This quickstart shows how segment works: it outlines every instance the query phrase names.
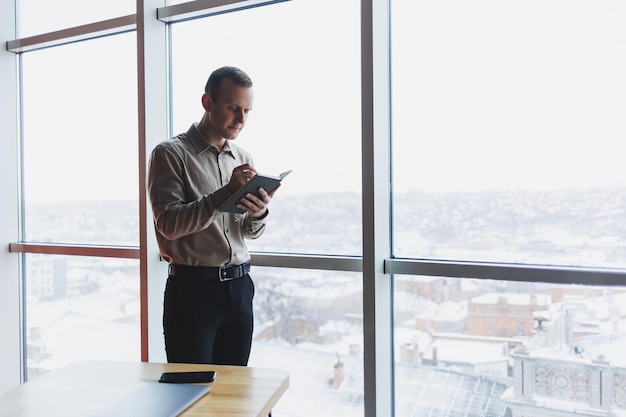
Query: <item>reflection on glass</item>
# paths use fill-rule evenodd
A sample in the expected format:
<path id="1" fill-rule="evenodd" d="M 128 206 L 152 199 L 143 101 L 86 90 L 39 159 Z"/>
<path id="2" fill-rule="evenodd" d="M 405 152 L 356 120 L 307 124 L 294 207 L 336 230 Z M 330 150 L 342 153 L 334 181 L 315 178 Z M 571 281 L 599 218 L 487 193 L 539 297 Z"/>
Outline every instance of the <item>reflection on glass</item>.
<path id="1" fill-rule="evenodd" d="M 396 275 L 394 281 L 396 415 L 406 417 L 430 415 L 469 416 L 564 416 L 591 415 L 581 410 L 600 413 L 603 408 L 625 408 L 621 397 L 623 375 L 626 371 L 626 363 L 621 352 L 626 348 L 626 340 L 623 336 L 626 289 L 619 287 L 599 287 L 432 277 L 410 277 Z"/>
<path id="2" fill-rule="evenodd" d="M 626 267 L 626 219 L 626 186 L 621 149 L 626 130 L 622 116 L 626 110 L 626 26 L 619 24 L 626 16 L 626 4 L 611 2 L 573 2 L 562 0 L 535 2 L 451 1 L 446 3 L 398 0 L 392 4 L 392 52 L 394 232 L 395 255 L 399 257 L 607 267 Z"/>
<path id="3" fill-rule="evenodd" d="M 26 258 L 25 284 L 26 296 L 26 344 L 27 374 L 28 380 L 74 362 L 87 360 L 140 361 L 140 330 L 139 263 L 135 260 L 28 254 Z"/>
<path id="4" fill-rule="evenodd" d="M 27 241 L 40 241 L 60 243 L 110 244 L 138 245 L 138 189 L 137 116 L 135 34 L 124 34 L 27 53 L 23 55 L 23 80 L 25 237 Z"/>
<path id="5" fill-rule="evenodd" d="M 290 386 L 273 411 L 276 416 L 310 417 L 325 416 L 351 417 L 363 416 L 363 336 L 362 279 L 361 274 L 354 273 L 255 267 L 251 273 L 255 286 L 255 333 L 249 366 L 282 368 L 290 373 Z"/>
<path id="6" fill-rule="evenodd" d="M 223 65 L 234 65 L 246 71 L 254 81 L 255 101 L 246 126 L 234 143 L 252 153 L 257 171 L 273 175 L 292 169 L 272 201 L 265 236 L 249 244 L 251 250 L 352 255 L 361 254 L 361 213 L 360 30 L 360 2 L 356 0 L 296 0 L 177 24 L 172 27 L 172 62 L 173 118 L 174 134 L 186 131 L 191 124 L 199 120 L 203 112 L 200 101 L 207 78 L 212 70 Z M 202 54 L 198 53 L 198 42 L 202 42 Z"/>
<path id="7" fill-rule="evenodd" d="M 17 0 L 18 31 L 18 37 L 22 38 L 68 28 L 133 14 L 136 10 L 136 0 L 109 0 L 105 1 L 93 0 L 57 0 L 53 1 L 43 0 Z"/>

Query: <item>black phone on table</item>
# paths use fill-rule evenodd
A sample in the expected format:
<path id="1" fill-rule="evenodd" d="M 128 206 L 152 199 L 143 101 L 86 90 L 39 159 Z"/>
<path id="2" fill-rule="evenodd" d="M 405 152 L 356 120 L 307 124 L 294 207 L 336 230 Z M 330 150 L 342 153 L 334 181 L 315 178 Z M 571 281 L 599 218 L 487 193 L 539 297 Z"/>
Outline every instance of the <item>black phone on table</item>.
<path id="1" fill-rule="evenodd" d="M 166 383 L 201 383 L 212 382 L 215 380 L 216 372 L 214 371 L 187 371 L 185 372 L 167 372 L 163 373 L 160 377 L 159 382 Z"/>

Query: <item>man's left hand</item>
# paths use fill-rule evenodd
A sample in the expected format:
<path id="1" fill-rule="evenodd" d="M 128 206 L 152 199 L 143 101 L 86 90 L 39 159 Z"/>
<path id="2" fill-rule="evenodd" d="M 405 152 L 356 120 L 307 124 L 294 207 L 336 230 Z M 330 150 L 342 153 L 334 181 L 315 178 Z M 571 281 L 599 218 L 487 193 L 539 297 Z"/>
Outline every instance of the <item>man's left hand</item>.
<path id="1" fill-rule="evenodd" d="M 248 193 L 242 198 L 240 202 L 241 203 L 236 206 L 246 211 L 251 217 L 256 218 L 261 218 L 266 214 L 267 210 L 267 206 L 270 202 L 272 197 L 276 191 L 280 187 L 280 183 L 271 193 L 267 193 L 263 188 L 259 188 L 259 192 L 261 199 L 252 194 Z"/>

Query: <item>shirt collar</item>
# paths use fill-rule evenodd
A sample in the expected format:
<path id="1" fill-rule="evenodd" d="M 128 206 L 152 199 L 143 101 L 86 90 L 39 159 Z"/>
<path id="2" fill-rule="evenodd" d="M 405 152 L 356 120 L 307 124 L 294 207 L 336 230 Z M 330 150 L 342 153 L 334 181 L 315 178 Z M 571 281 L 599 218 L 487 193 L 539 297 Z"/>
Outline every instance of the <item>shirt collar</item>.
<path id="1" fill-rule="evenodd" d="M 211 145 L 198 128 L 195 122 L 189 129 L 187 133 L 191 144 L 196 153 L 200 154 L 204 152 L 213 148 L 215 153 L 219 153 L 218 147 Z M 237 150 L 236 146 L 231 146 L 230 141 L 227 140 L 221 152 L 232 156 L 234 160 L 236 157 Z"/>

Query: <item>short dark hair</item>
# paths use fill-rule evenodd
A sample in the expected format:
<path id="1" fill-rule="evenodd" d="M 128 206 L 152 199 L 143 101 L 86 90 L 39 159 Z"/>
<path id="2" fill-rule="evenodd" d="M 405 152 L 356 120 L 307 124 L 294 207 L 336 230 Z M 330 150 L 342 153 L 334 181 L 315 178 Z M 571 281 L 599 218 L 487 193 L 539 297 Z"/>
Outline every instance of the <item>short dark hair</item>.
<path id="1" fill-rule="evenodd" d="M 205 86 L 205 93 L 209 94 L 213 101 L 218 101 L 218 90 L 223 80 L 228 79 L 232 80 L 237 86 L 244 87 L 252 87 L 253 85 L 251 78 L 242 70 L 238 68 L 230 66 L 224 66 L 213 71 L 210 76 Z"/>

